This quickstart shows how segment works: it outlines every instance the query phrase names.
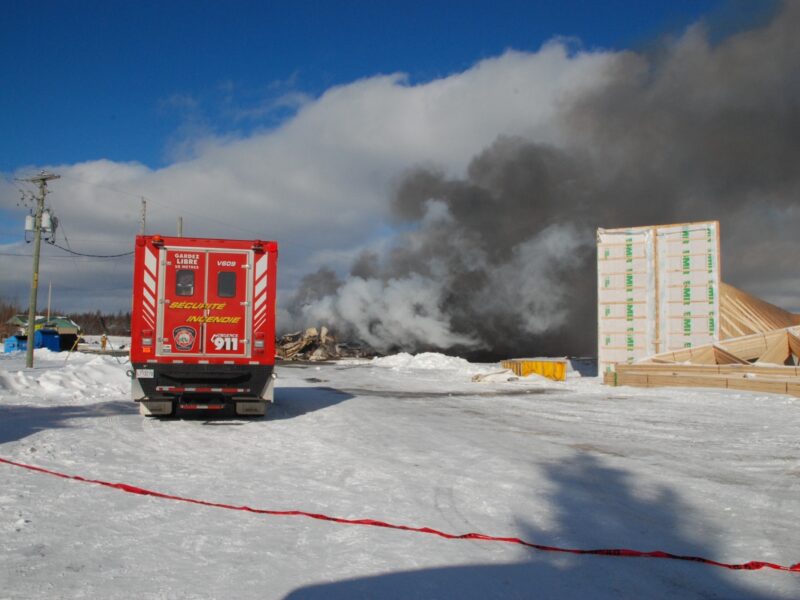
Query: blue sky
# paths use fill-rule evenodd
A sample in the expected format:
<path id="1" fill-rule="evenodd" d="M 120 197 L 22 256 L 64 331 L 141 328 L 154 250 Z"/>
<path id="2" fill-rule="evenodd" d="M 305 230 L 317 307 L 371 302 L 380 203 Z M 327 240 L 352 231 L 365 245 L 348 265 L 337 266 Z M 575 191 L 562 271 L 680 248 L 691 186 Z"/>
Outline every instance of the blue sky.
<path id="1" fill-rule="evenodd" d="M 532 52 L 553 36 L 576 37 L 587 48 L 642 48 L 664 33 L 677 33 L 703 15 L 719 29 L 736 27 L 737 19 L 751 20 L 753 11 L 764 11 L 769 2 L 725 2 L 710 0 L 608 0 L 593 2 L 574 0 L 459 2 L 290 2 L 130 1 L 97 1 L 3 2 L 0 59 L 3 81 L 0 91 L 0 172 L 8 173 L 27 165 L 64 164 L 104 158 L 116 161 L 137 161 L 155 168 L 181 157 L 181 140 L 197 135 L 247 134 L 255 129 L 274 127 L 287 117 L 304 97 L 316 97 L 329 87 L 376 75 L 397 72 L 407 73 L 411 82 L 423 82 L 464 70 L 480 59 L 498 55 L 508 48 Z"/>

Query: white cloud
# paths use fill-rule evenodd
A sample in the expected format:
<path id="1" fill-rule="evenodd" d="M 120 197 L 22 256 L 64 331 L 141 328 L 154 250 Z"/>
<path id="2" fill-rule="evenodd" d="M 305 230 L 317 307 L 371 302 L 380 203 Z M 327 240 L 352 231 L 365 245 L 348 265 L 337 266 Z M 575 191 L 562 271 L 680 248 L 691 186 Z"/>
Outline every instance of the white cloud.
<path id="1" fill-rule="evenodd" d="M 461 175 L 470 159 L 502 134 L 520 135 L 542 142 L 559 143 L 560 139 L 553 117 L 560 102 L 602 81 L 611 53 L 570 54 L 562 43 L 550 43 L 535 53 L 511 52 L 480 62 L 466 71 L 418 85 L 410 85 L 403 75 L 375 76 L 330 89 L 317 99 L 292 98 L 299 111 L 279 128 L 242 138 L 207 136 L 193 142 L 189 159 L 155 170 L 136 163 L 117 163 L 105 160 L 48 167 L 64 177 L 51 183 L 48 202 L 60 217 L 74 250 L 107 255 L 130 249 L 139 226 L 140 195 L 148 198 L 148 232 L 173 233 L 177 216 L 183 215 L 185 235 L 276 239 L 281 243 L 280 287 L 289 292 L 305 272 L 317 268 L 322 256 L 349 257 L 387 228 L 387 201 L 394 183 L 410 166 L 434 163 L 452 175 Z M 53 280 L 55 304 L 65 310 L 127 309 L 131 278 L 130 265 L 124 261 L 64 261 L 60 251 L 45 248 L 42 270 Z M 27 302 L 30 260 L 0 255 L 5 295 Z M 0 189 L 3 205 L 14 206 L 17 192 L 7 184 Z M 4 246 L 6 252 L 26 251 L 22 245 Z"/>

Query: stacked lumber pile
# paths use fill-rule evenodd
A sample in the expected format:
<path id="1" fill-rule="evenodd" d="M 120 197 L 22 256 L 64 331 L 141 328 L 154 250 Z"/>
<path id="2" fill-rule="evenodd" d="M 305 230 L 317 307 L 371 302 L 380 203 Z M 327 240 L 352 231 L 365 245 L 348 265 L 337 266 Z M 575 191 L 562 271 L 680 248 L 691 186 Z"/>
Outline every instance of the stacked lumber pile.
<path id="1" fill-rule="evenodd" d="M 676 386 L 725 388 L 785 394 L 800 397 L 800 325 L 727 339 L 717 343 L 658 354 L 633 364 L 617 364 L 615 372 L 604 374 L 606 384 L 647 387 Z"/>
<path id="2" fill-rule="evenodd" d="M 347 343 L 339 343 L 335 337 L 331 334 L 327 327 L 323 326 L 319 329 L 311 327 L 306 330 L 285 335 L 279 338 L 276 343 L 276 357 L 286 360 L 303 360 L 316 361 L 333 360 L 345 358 L 359 358 L 375 355 L 361 346 Z"/>
<path id="3" fill-rule="evenodd" d="M 751 295 L 721 281 L 718 221 L 701 222 L 614 229 L 598 229 L 598 364 L 606 382 L 611 384 L 652 386 L 667 385 L 730 387 L 797 394 L 800 317 Z"/>
<path id="4" fill-rule="evenodd" d="M 800 324 L 800 316 L 789 312 L 725 283 L 720 283 L 720 338 L 723 340 L 755 333 L 771 331 Z"/>

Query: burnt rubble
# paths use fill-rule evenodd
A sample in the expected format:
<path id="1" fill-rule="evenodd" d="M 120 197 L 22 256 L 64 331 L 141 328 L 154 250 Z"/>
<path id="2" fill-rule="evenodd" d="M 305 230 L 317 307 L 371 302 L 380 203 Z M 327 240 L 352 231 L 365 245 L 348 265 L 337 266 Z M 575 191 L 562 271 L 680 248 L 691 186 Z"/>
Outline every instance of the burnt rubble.
<path id="1" fill-rule="evenodd" d="M 318 330 L 314 326 L 303 331 L 287 334 L 282 336 L 276 340 L 276 357 L 285 360 L 302 360 L 317 361 L 334 360 L 348 358 L 369 358 L 377 355 L 374 351 L 360 344 L 348 342 L 338 342 L 335 336 L 331 334 L 327 327 L 323 326 Z"/>

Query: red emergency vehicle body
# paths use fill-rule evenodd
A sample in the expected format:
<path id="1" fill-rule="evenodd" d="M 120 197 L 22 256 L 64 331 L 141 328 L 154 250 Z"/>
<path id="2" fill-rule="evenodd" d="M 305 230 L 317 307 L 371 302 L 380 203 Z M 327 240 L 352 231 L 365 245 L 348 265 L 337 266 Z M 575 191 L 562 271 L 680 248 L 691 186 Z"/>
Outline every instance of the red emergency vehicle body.
<path id="1" fill-rule="evenodd" d="M 177 409 L 215 409 L 233 403 L 238 414 L 263 415 L 272 398 L 275 345 L 275 312 L 277 245 L 275 241 L 210 239 L 157 236 L 136 236 L 131 329 L 132 394 L 144 415 L 170 415 Z"/>

